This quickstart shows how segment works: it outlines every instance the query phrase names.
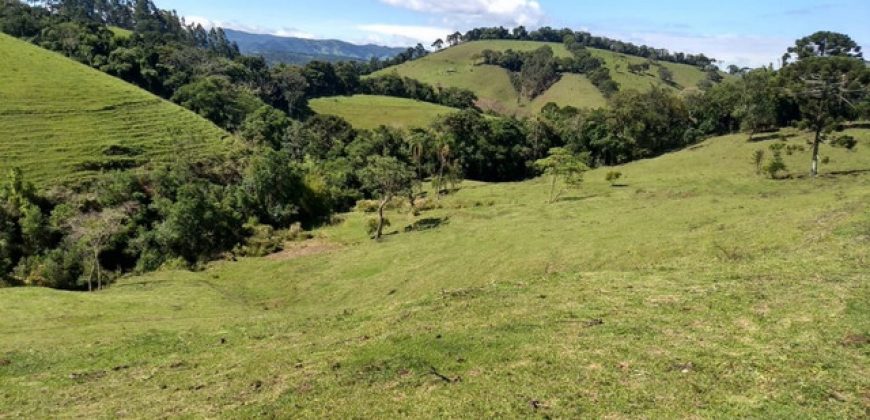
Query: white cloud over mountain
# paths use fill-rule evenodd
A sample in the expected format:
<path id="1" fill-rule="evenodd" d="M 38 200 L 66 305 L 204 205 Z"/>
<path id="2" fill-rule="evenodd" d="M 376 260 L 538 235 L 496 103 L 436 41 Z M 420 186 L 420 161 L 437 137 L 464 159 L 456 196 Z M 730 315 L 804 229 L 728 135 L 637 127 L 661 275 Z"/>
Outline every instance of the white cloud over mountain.
<path id="1" fill-rule="evenodd" d="M 254 25 L 249 25 L 233 21 L 219 21 L 197 16 L 186 16 L 185 21 L 189 24 L 199 24 L 208 29 L 215 27 L 230 29 L 251 33 L 272 35 L 288 37 L 307 38 L 316 38 L 313 34 L 307 33 L 294 28 L 282 28 L 278 29 L 270 28 Z"/>
<path id="2" fill-rule="evenodd" d="M 396 25 L 382 24 L 357 25 L 358 30 L 366 32 L 371 35 L 365 41 L 391 46 L 406 46 L 421 43 L 427 47 L 438 38 L 444 39 L 446 36 L 454 31 L 448 28 L 424 26 Z"/>
<path id="3" fill-rule="evenodd" d="M 439 15 L 447 22 L 463 21 L 465 23 L 485 23 L 489 25 L 528 25 L 533 26 L 539 24 L 545 16 L 539 1 L 535 0 L 380 0 L 385 4 L 418 12 Z"/>

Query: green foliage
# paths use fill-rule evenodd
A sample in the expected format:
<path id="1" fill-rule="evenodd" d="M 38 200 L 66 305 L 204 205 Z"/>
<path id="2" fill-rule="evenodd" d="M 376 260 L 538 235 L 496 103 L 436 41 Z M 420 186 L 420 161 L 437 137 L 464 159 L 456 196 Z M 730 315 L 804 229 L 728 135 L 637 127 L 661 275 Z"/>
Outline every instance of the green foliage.
<path id="1" fill-rule="evenodd" d="M 616 171 L 609 171 L 606 175 L 605 180 L 611 184 L 611 186 L 615 185 L 622 177 L 623 176 L 622 172 Z"/>
<path id="2" fill-rule="evenodd" d="M 764 160 L 765 154 L 764 150 L 760 149 L 753 151 L 752 160 L 755 166 L 757 174 L 761 172 L 762 166 Z"/>
<path id="3" fill-rule="evenodd" d="M 173 96 L 172 100 L 214 122 L 220 126 L 229 130 L 239 129 L 248 115 L 261 108 L 263 104 L 259 99 L 248 93 L 241 91 L 223 77 L 211 76 L 194 82 L 181 87 Z"/>
<path id="4" fill-rule="evenodd" d="M 835 147 L 839 147 L 844 148 L 848 150 L 854 150 L 857 145 L 857 140 L 852 136 L 846 135 L 837 136 L 832 142 L 831 140 L 831 145 Z"/>
<path id="5" fill-rule="evenodd" d="M 840 33 L 825 31 L 820 31 L 796 41 L 795 45 L 789 48 L 785 57 L 800 60 L 815 57 L 843 57 L 860 60 L 864 57 L 859 45 L 847 35 Z"/>
<path id="6" fill-rule="evenodd" d="M 548 157 L 536 161 L 534 166 L 546 176 L 550 178 L 550 190 L 548 202 L 553 203 L 561 196 L 565 189 L 570 189 L 579 188 L 583 181 L 583 174 L 590 169 L 586 164 L 587 158 L 583 156 L 578 156 L 563 148 L 554 148 L 550 150 Z"/>
<path id="7" fill-rule="evenodd" d="M 258 145 L 264 145 L 278 150 L 285 138 L 286 128 L 291 124 L 291 120 L 283 113 L 272 107 L 266 105 L 261 107 L 246 117 L 242 125 L 239 133 L 241 137 L 248 141 Z"/>
<path id="8" fill-rule="evenodd" d="M 371 237 L 375 238 L 377 233 L 379 229 L 383 229 L 388 228 L 392 225 L 388 218 L 384 218 L 382 221 L 378 218 L 368 218 L 366 220 L 365 227 L 367 235 Z"/>
<path id="9" fill-rule="evenodd" d="M 281 151 L 266 150 L 253 159 L 248 168 L 239 191 L 243 207 L 261 222 L 278 227 L 287 227 L 296 222 L 303 221 L 310 223 L 320 215 L 303 214 L 302 203 L 307 188 L 301 168 L 296 164 L 288 153 Z"/>
<path id="10" fill-rule="evenodd" d="M 782 156 L 782 147 L 771 147 L 772 156 L 768 162 L 763 168 L 766 174 L 772 179 L 778 179 L 779 173 L 788 170 Z M 778 144 L 774 146 L 783 146 L 782 144 Z"/>

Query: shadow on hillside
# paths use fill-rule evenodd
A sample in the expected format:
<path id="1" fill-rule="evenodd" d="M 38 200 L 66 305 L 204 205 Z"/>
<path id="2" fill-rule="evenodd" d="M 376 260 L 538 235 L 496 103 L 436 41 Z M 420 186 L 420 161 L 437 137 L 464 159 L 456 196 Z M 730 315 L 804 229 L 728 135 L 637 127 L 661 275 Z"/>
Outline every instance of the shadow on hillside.
<path id="1" fill-rule="evenodd" d="M 772 140 L 787 140 L 792 138 L 797 137 L 797 134 L 791 133 L 787 134 L 783 134 L 776 132 L 769 133 L 762 133 L 763 135 L 756 136 L 750 137 L 747 141 L 751 143 L 755 143 L 760 142 Z"/>
<path id="2" fill-rule="evenodd" d="M 849 170 L 837 171 L 825 172 L 819 173 L 818 178 L 835 178 L 845 176 L 855 176 L 865 174 L 870 174 L 870 169 L 856 169 L 854 170 Z M 800 174 L 791 174 L 784 177 L 779 178 L 778 180 L 801 179 L 811 178 L 810 174 L 806 173 Z"/>
<path id="3" fill-rule="evenodd" d="M 583 201 L 592 198 L 597 197 L 597 195 L 590 195 L 586 196 L 570 196 L 561 198 L 556 200 L 558 202 L 572 202 Z"/>
<path id="4" fill-rule="evenodd" d="M 449 223 L 449 216 L 444 218 L 425 218 L 418 221 L 404 228 L 404 232 L 408 233 L 411 232 L 417 232 L 435 229 Z"/>

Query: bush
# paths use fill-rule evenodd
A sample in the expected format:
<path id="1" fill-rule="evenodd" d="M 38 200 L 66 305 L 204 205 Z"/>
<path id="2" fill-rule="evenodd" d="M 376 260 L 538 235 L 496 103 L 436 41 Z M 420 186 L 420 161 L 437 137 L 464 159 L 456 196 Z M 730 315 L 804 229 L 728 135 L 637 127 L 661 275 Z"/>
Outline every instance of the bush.
<path id="1" fill-rule="evenodd" d="M 753 156 L 752 160 L 755 165 L 757 174 L 761 172 L 765 154 L 764 150 L 759 149 L 754 152 L 753 151 Z"/>
<path id="2" fill-rule="evenodd" d="M 773 153 L 771 158 L 767 165 L 765 165 L 764 170 L 768 175 L 772 179 L 777 179 L 779 172 L 784 171 L 787 169 L 782 157 L 781 148 L 775 148 L 771 147 Z"/>
<path id="3" fill-rule="evenodd" d="M 354 209 L 356 212 L 371 213 L 377 212 L 380 204 L 378 200 L 358 200 Z"/>
<path id="4" fill-rule="evenodd" d="M 378 218 L 369 218 L 366 222 L 366 228 L 368 236 L 372 236 L 377 232 L 378 226 L 378 222 L 379 224 Z M 391 222 L 388 218 L 384 218 L 384 228 L 387 228 L 391 226 Z"/>
<path id="5" fill-rule="evenodd" d="M 608 181 L 611 185 L 615 185 L 615 184 L 618 180 L 622 178 L 623 174 L 621 172 L 617 171 L 611 171 L 606 174 L 606 181 Z"/>
<path id="6" fill-rule="evenodd" d="M 847 135 L 843 135 L 838 137 L 831 142 L 832 147 L 839 147 L 844 148 L 851 151 L 855 148 L 857 144 L 857 140 L 852 136 Z"/>

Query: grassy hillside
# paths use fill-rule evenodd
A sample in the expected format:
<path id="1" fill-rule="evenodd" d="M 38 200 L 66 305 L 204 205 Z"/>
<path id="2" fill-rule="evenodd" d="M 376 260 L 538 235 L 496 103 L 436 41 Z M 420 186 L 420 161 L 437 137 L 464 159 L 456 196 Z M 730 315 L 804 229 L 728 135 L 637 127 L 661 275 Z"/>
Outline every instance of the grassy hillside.
<path id="1" fill-rule="evenodd" d="M 688 150 L 621 167 L 623 186 L 612 187 L 603 179 L 611 167 L 588 172 L 584 186 L 553 205 L 546 205 L 547 180 L 495 185 L 470 183 L 420 217 L 441 225 L 433 230 L 392 235 L 380 244 L 366 240 L 362 227 L 368 215 L 348 214 L 342 223 L 314 232 L 318 238 L 272 257 L 217 263 L 204 272 L 163 272 L 127 279 L 104 292 L 89 294 L 37 289 L 0 289 L 0 411 L 11 417 L 223 416 L 290 415 L 302 417 L 650 417 L 858 418 L 867 415 L 870 384 L 870 171 L 870 131 L 851 131 L 860 141 L 856 152 L 822 147 L 830 162 L 817 180 L 797 176 L 808 172 L 808 151 L 785 156 L 796 177 L 776 182 L 756 175 L 749 156 L 767 143 L 749 143 L 743 135 L 715 138 Z M 418 220 L 404 211 L 389 214 L 397 230 Z M 788 139 L 789 144 L 805 144 L 805 134 Z"/>
<path id="2" fill-rule="evenodd" d="M 370 95 L 356 95 L 348 97 L 338 97 L 320 98 L 309 101 L 311 107 L 317 114 L 335 115 L 345 119 L 358 129 L 372 129 L 383 125 L 393 127 L 408 128 L 429 126 L 438 116 L 457 111 L 456 109 L 435 104 L 402 98 Z"/>
<path id="3" fill-rule="evenodd" d="M 221 140 L 227 133 L 195 114 L 124 82 L 61 56 L 16 39 L 0 34 L 0 133 L 0 173 L 4 173 L 12 166 L 19 166 L 30 179 L 41 185 L 62 181 L 76 181 L 93 175 L 99 168 L 124 159 L 132 159 L 138 162 L 161 158 L 176 152 L 181 145 L 206 152 L 219 149 Z M 112 146 L 126 148 L 134 157 L 108 156 L 105 152 Z"/>
<path id="4" fill-rule="evenodd" d="M 498 40 L 469 42 L 430 55 L 424 58 L 382 70 L 376 74 L 393 72 L 434 85 L 469 89 L 477 93 L 483 108 L 509 114 L 529 114 L 537 111 L 546 103 L 539 97 L 530 104 L 519 97 L 512 85 L 507 71 L 496 66 L 477 66 L 473 57 L 486 49 L 501 51 L 509 49 L 520 51 L 532 51 L 546 44 L 552 47 L 556 56 L 566 57 L 571 56 L 563 44 L 526 41 L 508 41 Z M 664 86 L 677 90 L 694 87 L 706 76 L 698 68 L 687 65 L 661 62 L 674 74 L 674 86 L 664 84 L 659 77 L 657 68 L 651 69 L 648 73 L 639 75 L 628 71 L 628 64 L 643 63 L 645 59 L 603 50 L 589 49 L 592 54 L 604 60 L 613 78 L 624 89 L 647 89 L 651 86 Z M 542 95 L 562 106 L 595 107 L 604 103 L 604 98 L 583 75 L 567 75 L 568 80 L 558 83 Z"/>

